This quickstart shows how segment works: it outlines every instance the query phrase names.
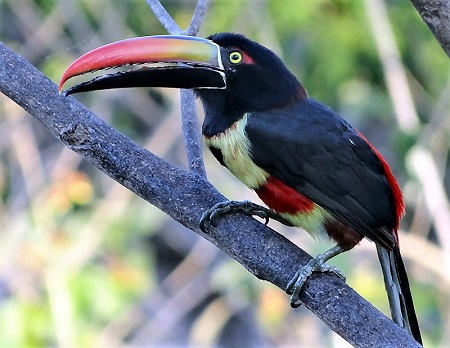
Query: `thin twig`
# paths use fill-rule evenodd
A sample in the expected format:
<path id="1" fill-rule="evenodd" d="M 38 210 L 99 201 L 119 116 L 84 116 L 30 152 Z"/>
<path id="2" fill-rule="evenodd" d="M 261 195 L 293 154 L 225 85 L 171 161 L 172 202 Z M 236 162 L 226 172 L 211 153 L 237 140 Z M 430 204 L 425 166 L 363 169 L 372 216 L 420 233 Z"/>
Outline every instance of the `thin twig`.
<path id="1" fill-rule="evenodd" d="M 194 92 L 187 90 L 180 90 L 181 106 L 181 111 L 182 127 L 184 136 L 186 153 L 190 170 L 206 178 L 206 172 L 203 159 L 200 129 L 198 119 L 196 112 L 195 99 Z M 183 32 L 164 8 L 158 0 L 147 0 L 147 2 L 158 19 L 170 34 L 196 35 L 202 23 L 209 4 L 209 0 L 199 0 L 195 10 L 190 24 L 187 30 Z"/>
<path id="2" fill-rule="evenodd" d="M 153 12 L 160 22 L 162 24 L 169 34 L 174 35 L 178 35 L 182 33 L 182 30 L 172 18 L 162 5 L 159 0 L 146 0 L 147 3 L 150 7 Z"/>
<path id="3" fill-rule="evenodd" d="M 181 108 L 182 128 L 184 136 L 186 152 L 190 170 L 206 178 L 206 174 L 201 145 L 202 141 L 198 119 L 196 112 L 195 96 L 191 90 L 180 90 Z"/>
<path id="4" fill-rule="evenodd" d="M 197 36 L 209 6 L 209 0 L 199 0 L 198 2 L 191 21 L 188 28 L 184 31 L 183 32 L 184 35 Z"/>

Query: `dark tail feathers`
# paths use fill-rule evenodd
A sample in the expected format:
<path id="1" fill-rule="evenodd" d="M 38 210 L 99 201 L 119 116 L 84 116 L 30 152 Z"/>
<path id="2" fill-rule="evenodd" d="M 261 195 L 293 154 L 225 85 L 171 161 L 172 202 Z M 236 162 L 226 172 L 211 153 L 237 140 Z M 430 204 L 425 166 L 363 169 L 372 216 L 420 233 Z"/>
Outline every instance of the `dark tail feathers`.
<path id="1" fill-rule="evenodd" d="M 389 250 L 383 247 L 377 245 L 377 251 L 383 273 L 386 290 L 390 306 L 393 321 L 411 334 L 418 343 L 422 344 L 422 340 L 418 322 L 415 311 L 406 270 L 398 246 L 395 246 L 393 250 Z"/>

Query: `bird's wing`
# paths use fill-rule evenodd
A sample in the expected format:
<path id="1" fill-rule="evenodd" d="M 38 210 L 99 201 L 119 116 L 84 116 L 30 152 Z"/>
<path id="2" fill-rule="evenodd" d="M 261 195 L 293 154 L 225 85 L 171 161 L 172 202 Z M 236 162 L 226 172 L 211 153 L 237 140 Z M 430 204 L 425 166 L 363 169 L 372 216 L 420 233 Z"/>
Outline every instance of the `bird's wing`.
<path id="1" fill-rule="evenodd" d="M 245 130 L 251 144 L 251 155 L 254 162 L 270 174 L 309 198 L 329 212 L 338 219 L 354 228 L 362 234 L 375 242 L 392 249 L 394 242 L 393 230 L 398 221 L 393 193 L 385 174 L 385 170 L 381 161 L 368 143 L 345 121 L 338 116 L 333 110 L 314 100 L 309 99 L 295 106 L 265 113 L 249 114 Z"/>

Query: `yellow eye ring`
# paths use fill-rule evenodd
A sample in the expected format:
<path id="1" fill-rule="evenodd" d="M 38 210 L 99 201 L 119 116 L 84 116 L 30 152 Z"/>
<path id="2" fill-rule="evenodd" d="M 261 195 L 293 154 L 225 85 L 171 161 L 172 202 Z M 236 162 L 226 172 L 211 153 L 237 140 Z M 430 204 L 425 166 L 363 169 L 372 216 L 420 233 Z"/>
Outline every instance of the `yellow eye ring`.
<path id="1" fill-rule="evenodd" d="M 243 60 L 243 56 L 241 52 L 237 51 L 231 51 L 229 55 L 229 61 L 233 64 L 240 64 Z"/>

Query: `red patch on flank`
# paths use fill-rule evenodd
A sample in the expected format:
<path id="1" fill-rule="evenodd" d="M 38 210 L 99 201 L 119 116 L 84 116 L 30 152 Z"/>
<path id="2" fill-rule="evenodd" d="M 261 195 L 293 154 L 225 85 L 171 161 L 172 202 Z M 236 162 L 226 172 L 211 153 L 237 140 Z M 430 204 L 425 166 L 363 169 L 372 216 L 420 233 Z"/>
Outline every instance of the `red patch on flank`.
<path id="1" fill-rule="evenodd" d="M 312 211 L 314 208 L 314 202 L 302 194 L 293 189 L 274 177 L 269 177 L 264 185 L 255 190 L 258 195 L 267 205 L 271 209 L 278 213 L 282 213 L 295 214 L 301 212 Z"/>
<path id="2" fill-rule="evenodd" d="M 405 211 L 405 205 L 403 201 L 402 193 L 397 181 L 391 171 L 389 166 L 377 149 L 358 131 L 358 133 L 361 137 L 370 146 L 372 150 L 376 155 L 382 164 L 386 178 L 391 189 L 392 190 L 396 212 L 397 221 L 394 230 L 396 237 L 397 245 L 398 243 L 398 232 L 397 232 L 399 225 L 400 220 L 403 216 Z"/>

